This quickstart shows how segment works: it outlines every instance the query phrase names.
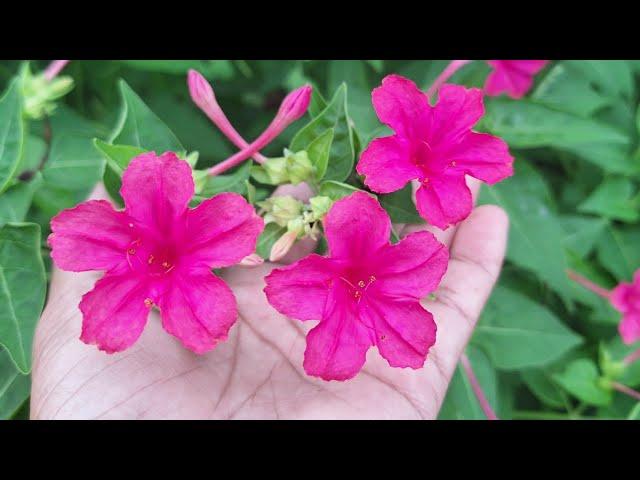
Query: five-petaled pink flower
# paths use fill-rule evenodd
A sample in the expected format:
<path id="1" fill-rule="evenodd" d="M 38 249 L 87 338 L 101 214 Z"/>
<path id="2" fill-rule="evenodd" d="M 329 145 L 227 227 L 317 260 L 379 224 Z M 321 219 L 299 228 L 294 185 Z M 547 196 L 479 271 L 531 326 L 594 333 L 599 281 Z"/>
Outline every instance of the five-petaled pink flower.
<path id="1" fill-rule="evenodd" d="M 420 215 L 430 223 L 443 229 L 466 218 L 472 210 L 472 195 L 464 180 L 467 174 L 491 185 L 513 174 L 512 159 L 505 141 L 492 135 L 470 131 L 472 127 L 485 113 L 480 89 L 469 89 L 455 85 L 443 85 L 440 90 L 438 103 L 433 107 L 429 104 L 427 96 L 411 81 L 398 75 L 388 75 L 372 94 L 373 105 L 380 120 L 395 131 L 395 135 L 374 139 L 362 154 L 357 166 L 357 172 L 366 176 L 364 183 L 374 191 L 380 193 L 389 193 L 400 189 L 411 180 L 417 179 L 421 182 L 416 194 L 416 205 Z"/>
<path id="2" fill-rule="evenodd" d="M 195 353 L 204 353 L 226 338 L 229 330 L 238 317 L 235 298 L 229 287 L 212 273 L 211 269 L 233 265 L 254 251 L 263 223 L 243 197 L 234 193 L 223 193 L 205 201 L 193 210 L 187 206 L 195 191 L 190 166 L 169 151 L 159 157 L 152 153 L 145 153 L 133 159 L 123 175 L 121 192 L 125 205 L 124 211 L 115 211 L 107 200 L 88 201 L 58 214 L 51 222 L 52 232 L 48 240 L 54 262 L 61 269 L 75 272 L 93 270 L 107 271 L 92 290 L 83 296 L 80 306 L 83 316 L 81 340 L 110 353 L 125 350 L 137 340 L 143 330 L 150 310 L 154 304 L 160 308 L 163 327 Z"/>
<path id="3" fill-rule="evenodd" d="M 374 344 L 391 366 L 417 368 L 423 367 L 429 349 L 436 340 L 436 325 L 431 314 L 422 307 L 419 300 L 436 289 L 447 267 L 448 251 L 431 233 L 424 231 L 412 234 L 393 246 L 389 242 L 391 225 L 389 217 L 377 201 L 366 193 L 357 192 L 334 203 L 323 222 L 330 253 L 328 257 L 312 254 L 289 266 L 274 270 L 266 278 L 265 292 L 270 304 L 282 314 L 301 320 L 321 320 L 308 334 L 303 368 L 309 375 L 318 376 L 326 380 L 346 380 L 356 375 L 364 365 L 367 350 Z"/>
<path id="4" fill-rule="evenodd" d="M 630 344 L 640 339 L 640 269 L 634 274 L 633 283 L 622 282 L 610 292 L 610 300 L 613 306 L 622 313 L 622 320 L 619 326 L 619 331 L 622 338 L 625 343 Z"/>
<path id="5" fill-rule="evenodd" d="M 522 98 L 530 89 L 533 83 L 533 77 L 546 66 L 548 60 L 488 60 L 487 63 L 494 69 L 487 78 L 485 85 L 485 92 L 491 96 L 497 96 L 504 93 L 515 99 Z"/>

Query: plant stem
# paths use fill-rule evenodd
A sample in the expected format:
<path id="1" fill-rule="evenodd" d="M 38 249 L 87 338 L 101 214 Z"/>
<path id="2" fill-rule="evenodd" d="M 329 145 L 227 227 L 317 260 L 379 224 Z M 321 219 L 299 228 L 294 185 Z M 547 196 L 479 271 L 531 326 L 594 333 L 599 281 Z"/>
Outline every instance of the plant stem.
<path id="1" fill-rule="evenodd" d="M 608 300 L 610 299 L 610 291 L 599 286 L 572 270 L 567 269 L 567 274 L 569 278 L 596 294 L 605 299 Z"/>
<path id="2" fill-rule="evenodd" d="M 638 349 L 627 356 L 623 359 L 623 363 L 627 366 L 633 363 L 637 360 L 640 359 L 640 349 Z"/>
<path id="3" fill-rule="evenodd" d="M 427 90 L 426 94 L 428 98 L 432 98 L 433 96 L 446 81 L 456 72 L 461 68 L 467 64 L 471 62 L 471 60 L 452 60 L 449 64 L 434 81 L 430 88 Z"/>
<path id="4" fill-rule="evenodd" d="M 613 389 L 624 394 L 625 394 L 638 401 L 640 401 L 640 392 L 637 391 L 632 389 L 631 388 L 617 382 L 611 382 L 611 385 Z"/>
<path id="5" fill-rule="evenodd" d="M 44 72 L 44 77 L 49 81 L 56 77 L 62 70 L 71 60 L 55 60 L 50 63 L 47 67 Z"/>
<path id="6" fill-rule="evenodd" d="M 470 362 L 465 352 L 463 352 L 460 360 L 464 371 L 469 381 L 482 410 L 488 420 L 498 420 L 498 418 L 491 407 L 477 378 L 474 373 Z"/>

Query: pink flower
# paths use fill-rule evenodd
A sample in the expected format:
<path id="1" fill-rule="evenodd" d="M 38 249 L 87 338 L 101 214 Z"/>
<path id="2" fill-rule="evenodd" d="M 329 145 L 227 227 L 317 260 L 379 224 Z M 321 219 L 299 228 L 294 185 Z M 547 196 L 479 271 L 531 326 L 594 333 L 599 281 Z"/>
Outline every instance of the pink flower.
<path id="1" fill-rule="evenodd" d="M 547 60 L 488 60 L 487 63 L 494 69 L 487 78 L 485 85 L 485 92 L 491 96 L 497 96 L 504 93 L 513 98 L 518 99 L 523 97 L 530 89 L 533 83 L 533 79 L 534 75 L 544 68 L 548 62 Z"/>
<path id="2" fill-rule="evenodd" d="M 436 341 L 436 325 L 431 314 L 420 305 L 420 299 L 436 289 L 447 268 L 448 251 L 431 233 L 424 231 L 411 234 L 395 246 L 389 244 L 391 223 L 389 217 L 374 198 L 363 192 L 357 192 L 336 202 L 325 218 L 324 225 L 330 256 L 326 257 L 313 254 L 287 267 L 273 270 L 266 280 L 265 292 L 270 304 L 282 314 L 301 320 L 320 320 L 319 324 L 308 333 L 303 369 L 310 375 L 318 376 L 326 380 L 346 380 L 356 375 L 364 365 L 367 350 L 374 344 L 392 367 L 422 368 L 429 349 Z"/>
<path id="3" fill-rule="evenodd" d="M 630 344 L 640 339 L 640 269 L 634 274 L 633 283 L 621 283 L 611 291 L 610 300 L 613 306 L 622 313 L 622 320 L 619 326 L 619 331 L 622 338 L 625 343 Z"/>
<path id="4" fill-rule="evenodd" d="M 512 159 L 505 141 L 491 135 L 471 131 L 471 127 L 480 119 L 484 112 L 481 90 L 453 85 L 444 85 L 440 90 L 438 103 L 432 107 L 427 98 L 412 81 L 397 75 L 388 75 L 372 94 L 373 105 L 380 120 L 395 131 L 395 135 L 374 139 L 362 154 L 357 165 L 357 172 L 366 176 L 364 183 L 375 192 L 388 193 L 401 189 L 407 182 L 417 178 L 421 183 L 416 193 L 416 203 L 419 214 L 430 223 L 443 230 L 467 217 L 472 210 L 472 197 L 465 181 L 465 175 L 470 175 L 492 185 L 513 174 Z"/>
<path id="5" fill-rule="evenodd" d="M 125 211 L 115 211 L 107 201 L 88 201 L 57 215 L 51 222 L 52 232 L 48 239 L 53 260 L 59 268 L 69 271 L 103 270 L 107 273 L 97 282 L 93 290 L 83 296 L 80 306 L 83 316 L 81 340 L 109 353 L 122 351 L 131 346 L 141 334 L 152 306 L 157 305 L 161 312 L 163 328 L 195 353 L 204 353 L 226 338 L 229 330 L 238 317 L 235 296 L 226 284 L 212 273 L 211 269 L 233 265 L 255 251 L 256 240 L 263 228 L 263 222 L 242 196 L 234 193 L 223 193 L 203 202 L 196 209 L 188 209 L 188 204 L 195 191 L 190 166 L 170 151 L 157 157 L 154 152 L 142 154 L 133 159 L 123 175 L 121 193 L 125 203 Z"/>

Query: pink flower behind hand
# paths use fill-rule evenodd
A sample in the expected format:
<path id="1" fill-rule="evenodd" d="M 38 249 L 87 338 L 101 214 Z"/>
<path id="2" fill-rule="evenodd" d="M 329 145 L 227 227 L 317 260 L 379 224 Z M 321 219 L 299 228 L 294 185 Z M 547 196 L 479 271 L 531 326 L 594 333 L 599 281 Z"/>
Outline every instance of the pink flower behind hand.
<path id="1" fill-rule="evenodd" d="M 420 305 L 420 299 L 436 289 L 447 268 L 448 250 L 427 231 L 411 234 L 396 245 L 390 245 L 389 240 L 391 225 L 389 217 L 374 198 L 362 192 L 357 192 L 336 202 L 325 218 L 324 225 L 330 256 L 326 257 L 313 254 L 287 267 L 273 270 L 266 280 L 265 292 L 270 304 L 282 314 L 301 320 L 320 320 L 319 324 L 308 333 L 303 369 L 310 375 L 318 376 L 326 380 L 346 380 L 356 375 L 364 365 L 367 350 L 374 344 L 392 367 L 422 368 L 430 347 L 435 343 L 436 325 L 431 314 Z"/>
<path id="2" fill-rule="evenodd" d="M 630 344 L 640 339 L 640 270 L 635 273 L 634 278 L 632 283 L 621 283 L 611 291 L 610 299 L 613 306 L 622 313 L 622 320 L 619 326 L 619 331 L 622 338 L 625 343 Z"/>
<path id="3" fill-rule="evenodd" d="M 533 83 L 533 77 L 546 66 L 548 60 L 488 60 L 487 63 L 494 69 L 487 78 L 485 85 L 485 92 L 491 96 L 497 96 L 504 93 L 515 99 L 522 98 L 530 89 Z"/>
<path id="4" fill-rule="evenodd" d="M 115 211 L 108 201 L 88 201 L 58 214 L 51 222 L 52 232 L 48 239 L 53 260 L 60 269 L 71 271 L 103 270 L 107 273 L 97 282 L 93 290 L 83 296 L 80 306 L 83 316 L 81 340 L 110 353 L 122 351 L 131 346 L 141 334 L 152 305 L 160 307 L 163 327 L 195 353 L 204 353 L 226 338 L 229 330 L 238 317 L 235 296 L 226 284 L 212 273 L 210 269 L 234 265 L 254 251 L 257 239 L 263 228 L 263 221 L 240 194 L 223 193 L 205 201 L 193 210 L 187 206 L 195 191 L 190 165 L 170 152 L 157 157 L 154 152 L 143 154 L 133 159 L 123 175 L 121 193 L 125 203 L 125 211 Z"/>
<path id="5" fill-rule="evenodd" d="M 480 119 L 484 112 L 481 90 L 453 85 L 444 85 L 440 90 L 438 103 L 432 107 L 424 93 L 420 91 L 412 81 L 397 75 L 388 75 L 372 94 L 373 105 L 380 120 L 395 131 L 395 135 L 373 140 L 362 154 L 357 166 L 357 172 L 366 176 L 364 183 L 375 192 L 389 193 L 400 189 L 410 181 L 416 179 L 420 180 L 420 186 L 416 193 L 416 205 L 419 213 L 425 220 L 443 230 L 467 217 L 472 210 L 472 197 L 465 181 L 465 175 L 470 175 L 492 185 L 513 174 L 512 159 L 505 141 L 491 135 L 471 131 L 472 126 Z"/>

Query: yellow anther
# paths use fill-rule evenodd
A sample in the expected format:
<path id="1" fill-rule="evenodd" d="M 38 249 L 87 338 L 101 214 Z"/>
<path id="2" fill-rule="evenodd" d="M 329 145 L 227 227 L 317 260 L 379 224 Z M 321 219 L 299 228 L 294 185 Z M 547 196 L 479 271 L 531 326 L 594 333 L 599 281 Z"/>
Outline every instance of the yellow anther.
<path id="1" fill-rule="evenodd" d="M 374 282 L 376 279 L 376 277 L 372 275 L 369 278 L 369 282 Z"/>
<path id="2" fill-rule="evenodd" d="M 361 296 L 361 292 L 359 291 L 355 291 L 354 293 L 354 297 L 356 298 L 360 298 Z"/>
<path id="3" fill-rule="evenodd" d="M 148 260 L 148 264 L 152 264 L 154 261 L 154 257 L 153 255 L 149 255 Z"/>
<path id="4" fill-rule="evenodd" d="M 358 282 L 358 286 L 361 288 L 364 288 L 366 284 L 364 284 L 366 283 L 362 280 Z"/>
<path id="5" fill-rule="evenodd" d="M 151 308 L 153 305 L 153 300 L 150 298 L 146 298 L 144 301 L 144 303 L 147 308 Z"/>
<path id="6" fill-rule="evenodd" d="M 169 269 L 171 266 L 169 262 L 165 261 L 162 263 L 162 267 L 166 269 Z"/>
<path id="7" fill-rule="evenodd" d="M 127 251 L 128 254 L 133 255 L 137 252 L 136 251 L 134 248 L 129 248 Z"/>
<path id="8" fill-rule="evenodd" d="M 453 161 L 449 164 L 453 167 L 455 167 L 457 165 L 456 161 Z"/>

